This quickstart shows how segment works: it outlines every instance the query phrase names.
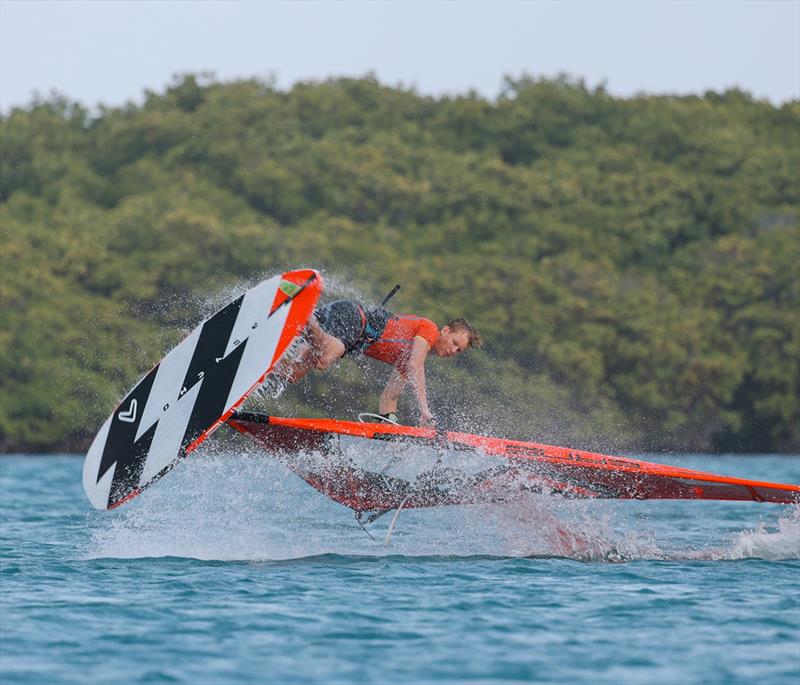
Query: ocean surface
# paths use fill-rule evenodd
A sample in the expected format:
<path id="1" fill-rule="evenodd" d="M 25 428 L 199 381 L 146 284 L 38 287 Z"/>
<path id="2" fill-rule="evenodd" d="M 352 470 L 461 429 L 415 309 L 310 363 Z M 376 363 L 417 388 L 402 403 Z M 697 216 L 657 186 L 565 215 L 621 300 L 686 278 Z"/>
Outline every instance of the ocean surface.
<path id="1" fill-rule="evenodd" d="M 390 515 L 371 524 L 372 540 L 355 524 L 352 512 L 324 498 L 266 456 L 210 446 L 192 456 L 135 500 L 113 512 L 92 511 L 82 488 L 80 456 L 0 457 L 0 683 L 439 683 L 746 684 L 797 685 L 800 680 L 800 515 L 796 507 L 753 503 L 646 501 L 566 501 L 537 495 L 513 504 L 400 512 L 388 545 L 385 541 Z M 800 458 L 783 456 L 717 457 L 687 454 L 662 461 L 742 477 L 800 483 Z M 568 530 L 579 543 L 570 548 L 560 531 Z"/>

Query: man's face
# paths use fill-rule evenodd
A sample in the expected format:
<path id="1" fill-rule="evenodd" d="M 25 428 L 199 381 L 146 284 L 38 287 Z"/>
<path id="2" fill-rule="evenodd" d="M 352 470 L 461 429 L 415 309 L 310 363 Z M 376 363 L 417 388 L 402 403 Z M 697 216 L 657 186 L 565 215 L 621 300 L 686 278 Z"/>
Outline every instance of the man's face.
<path id="1" fill-rule="evenodd" d="M 447 357 L 454 356 L 466 350 L 469 346 L 469 335 L 467 331 L 463 330 L 451 330 L 448 326 L 444 326 L 441 330 L 440 336 L 435 345 L 434 350 L 437 356 L 442 357 Z"/>

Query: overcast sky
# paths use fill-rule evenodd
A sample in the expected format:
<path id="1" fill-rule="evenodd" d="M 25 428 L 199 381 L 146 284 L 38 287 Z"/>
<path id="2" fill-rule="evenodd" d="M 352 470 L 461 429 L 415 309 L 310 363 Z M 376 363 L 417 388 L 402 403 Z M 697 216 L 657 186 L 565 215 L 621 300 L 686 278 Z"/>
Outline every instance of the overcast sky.
<path id="1" fill-rule="evenodd" d="M 0 108 L 28 105 L 35 90 L 45 95 L 54 89 L 89 106 L 141 102 L 144 89 L 162 91 L 176 73 L 211 71 L 220 79 L 274 75 L 282 88 L 301 80 L 374 73 L 384 84 L 414 86 L 423 94 L 455 94 L 474 89 L 487 97 L 497 96 L 504 75 L 554 76 L 561 72 L 585 79 L 591 87 L 605 82 L 610 93 L 627 96 L 639 93 L 701 93 L 735 86 L 777 103 L 800 98 L 800 0 L 544 1 L 344 1 L 268 2 L 264 1 L 128 0 L 0 0 Z"/>

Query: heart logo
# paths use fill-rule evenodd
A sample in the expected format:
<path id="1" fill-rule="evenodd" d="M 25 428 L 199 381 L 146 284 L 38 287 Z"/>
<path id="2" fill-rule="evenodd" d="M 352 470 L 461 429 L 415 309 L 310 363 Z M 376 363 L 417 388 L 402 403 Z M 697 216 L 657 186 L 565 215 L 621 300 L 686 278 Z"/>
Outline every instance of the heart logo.
<path id="1" fill-rule="evenodd" d="M 130 423 L 134 422 L 136 418 L 137 408 L 137 400 L 133 398 L 127 412 L 122 412 L 118 414 L 118 419 L 124 422 Z"/>

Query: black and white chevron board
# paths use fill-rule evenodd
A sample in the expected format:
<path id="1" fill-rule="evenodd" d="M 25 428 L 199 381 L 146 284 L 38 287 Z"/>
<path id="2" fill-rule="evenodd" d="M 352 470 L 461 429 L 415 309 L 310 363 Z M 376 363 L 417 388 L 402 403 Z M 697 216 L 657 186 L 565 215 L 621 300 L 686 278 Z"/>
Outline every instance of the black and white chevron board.
<path id="1" fill-rule="evenodd" d="M 101 427 L 86 456 L 83 473 L 84 489 L 92 505 L 99 509 L 113 508 L 132 498 L 172 468 L 179 459 L 192 451 L 220 425 L 263 381 L 310 317 L 323 287 L 323 279 L 317 271 L 305 269 L 286 273 L 264 281 L 249 290 L 199 325 L 138 382 Z"/>

